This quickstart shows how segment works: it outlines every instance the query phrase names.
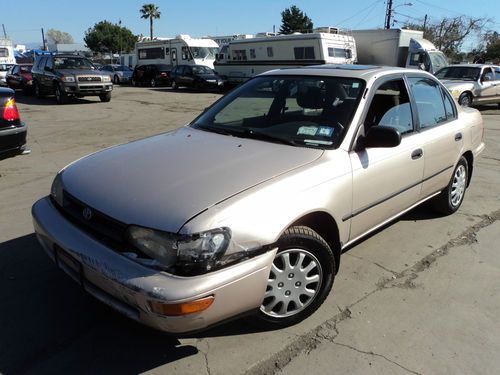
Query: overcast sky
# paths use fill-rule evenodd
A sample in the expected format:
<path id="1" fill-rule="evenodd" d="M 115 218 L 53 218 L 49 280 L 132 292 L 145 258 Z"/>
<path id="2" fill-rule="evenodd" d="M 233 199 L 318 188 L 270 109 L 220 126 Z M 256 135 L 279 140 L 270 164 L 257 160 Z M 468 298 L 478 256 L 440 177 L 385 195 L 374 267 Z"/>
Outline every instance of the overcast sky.
<path id="1" fill-rule="evenodd" d="M 152 2 L 160 8 L 161 18 L 155 21 L 154 36 L 165 37 L 173 37 L 179 34 L 187 34 L 193 36 L 248 34 L 273 30 L 274 25 L 278 31 L 281 23 L 281 11 L 295 4 L 311 18 L 315 26 L 335 26 L 348 29 L 359 29 L 383 27 L 385 15 L 386 4 L 384 0 L 329 1 L 323 0 L 299 0 L 295 1 L 273 0 L 230 1 L 226 0 L 184 0 L 180 1 L 150 0 L 87 0 L 83 1 L 23 0 L 21 12 L 0 12 L 0 21 L 4 26 L 9 37 L 17 44 L 36 43 L 41 44 L 41 28 L 48 29 L 53 28 L 70 33 L 77 43 L 82 43 L 85 31 L 99 21 L 105 20 L 115 23 L 121 22 L 135 34 L 149 35 L 149 21 L 140 18 L 139 10 L 145 2 Z M 457 16 L 486 17 L 495 18 L 490 28 L 500 31 L 500 1 L 496 0 L 409 0 L 393 0 L 395 27 L 402 26 L 407 21 L 419 23 L 427 13 L 430 22 L 446 17 Z M 475 42 L 471 39 L 463 46 L 463 50 L 470 50 Z M 7 2 L 2 0 L 5 7 Z"/>

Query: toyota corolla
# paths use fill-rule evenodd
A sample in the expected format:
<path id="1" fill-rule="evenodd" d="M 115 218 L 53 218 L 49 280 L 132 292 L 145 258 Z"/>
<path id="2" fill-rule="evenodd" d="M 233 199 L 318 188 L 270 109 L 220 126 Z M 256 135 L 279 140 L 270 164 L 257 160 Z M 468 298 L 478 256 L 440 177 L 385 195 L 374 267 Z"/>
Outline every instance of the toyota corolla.
<path id="1" fill-rule="evenodd" d="M 460 107 L 436 78 L 426 72 L 396 68 L 327 65 L 268 72 L 252 79 L 220 99 L 187 126 L 160 135 L 103 150 L 72 163 L 56 175 L 49 195 L 35 203 L 32 210 L 36 234 L 47 254 L 87 292 L 131 318 L 161 330 L 176 333 L 198 330 L 250 312 L 259 322 L 276 328 L 298 323 L 318 309 L 331 290 L 344 248 L 428 199 L 437 210 L 448 215 L 459 209 L 469 184 L 476 159 L 484 148 L 482 116 L 474 109 Z"/>

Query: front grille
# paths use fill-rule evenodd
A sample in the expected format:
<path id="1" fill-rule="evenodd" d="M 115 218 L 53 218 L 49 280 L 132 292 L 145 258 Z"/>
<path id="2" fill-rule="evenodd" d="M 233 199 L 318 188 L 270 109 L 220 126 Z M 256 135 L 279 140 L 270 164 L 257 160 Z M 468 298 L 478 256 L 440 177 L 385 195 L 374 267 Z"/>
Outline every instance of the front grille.
<path id="1" fill-rule="evenodd" d="M 78 79 L 79 82 L 101 82 L 101 77 L 99 76 L 79 76 Z"/>
<path id="2" fill-rule="evenodd" d="M 126 241 L 125 235 L 126 235 L 127 224 L 118 221 L 90 207 L 65 191 L 63 196 L 64 206 L 62 207 L 56 204 L 56 207 L 79 228 L 96 238 L 101 242 L 107 245 L 117 251 L 121 252 L 130 248 Z M 91 215 L 84 216 L 84 211 L 91 209 Z"/>

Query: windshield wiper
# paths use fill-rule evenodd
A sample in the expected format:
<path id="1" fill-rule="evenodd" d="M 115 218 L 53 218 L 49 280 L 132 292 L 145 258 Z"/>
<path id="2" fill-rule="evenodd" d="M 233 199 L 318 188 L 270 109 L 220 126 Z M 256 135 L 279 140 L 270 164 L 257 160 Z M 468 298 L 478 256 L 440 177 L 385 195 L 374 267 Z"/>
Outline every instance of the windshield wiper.
<path id="1" fill-rule="evenodd" d="M 240 133 L 242 137 L 252 138 L 253 139 L 262 140 L 284 144 L 294 146 L 300 146 L 304 144 L 298 143 L 297 141 L 290 139 L 283 138 L 271 135 L 267 133 L 260 132 L 252 129 L 244 128 Z"/>
<path id="2" fill-rule="evenodd" d="M 206 131 L 229 136 L 235 135 L 235 133 L 223 128 L 219 127 L 212 126 L 208 125 L 201 124 L 197 124 L 195 128 L 196 129 L 204 130 Z"/>

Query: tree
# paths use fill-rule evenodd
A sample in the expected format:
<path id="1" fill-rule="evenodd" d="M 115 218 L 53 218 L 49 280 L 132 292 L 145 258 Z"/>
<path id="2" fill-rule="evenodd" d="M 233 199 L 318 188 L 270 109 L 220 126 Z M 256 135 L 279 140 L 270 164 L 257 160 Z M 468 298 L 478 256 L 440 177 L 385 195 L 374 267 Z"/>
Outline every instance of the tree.
<path id="1" fill-rule="evenodd" d="M 141 18 L 148 19 L 150 20 L 150 38 L 152 41 L 153 37 L 153 20 L 155 19 L 159 19 L 161 15 L 161 12 L 159 11 L 159 7 L 154 4 L 144 4 L 140 10 L 141 16 Z"/>
<path id="2" fill-rule="evenodd" d="M 491 31 L 486 32 L 485 35 L 486 44 L 485 51 L 484 55 L 485 59 L 494 61 L 496 64 L 500 59 L 500 36 L 498 32 L 489 30 Z"/>
<path id="3" fill-rule="evenodd" d="M 424 38 L 430 40 L 439 49 L 450 57 L 456 56 L 459 52 L 465 39 L 473 34 L 480 35 L 490 20 L 486 18 L 456 17 L 450 18 L 445 17 L 438 21 L 428 24 L 424 29 L 422 24 L 406 23 L 405 28 L 424 31 Z"/>
<path id="4" fill-rule="evenodd" d="M 73 37 L 69 34 L 69 33 L 54 29 L 50 28 L 47 32 L 47 37 L 48 41 L 54 44 L 69 44 L 74 43 Z"/>
<path id="5" fill-rule="evenodd" d="M 313 23 L 311 19 L 295 5 L 294 5 L 289 8 L 287 8 L 281 13 L 282 19 L 282 24 L 280 28 L 280 34 L 290 34 L 296 32 L 312 32 L 313 27 Z"/>
<path id="6" fill-rule="evenodd" d="M 100 21 L 86 31 L 85 34 L 84 40 L 88 48 L 95 52 L 102 52 L 104 51 L 114 53 L 123 52 L 128 53 L 134 48 L 138 37 L 132 33 L 128 28 L 105 21 Z"/>

